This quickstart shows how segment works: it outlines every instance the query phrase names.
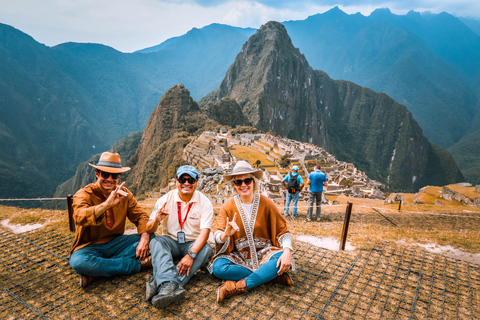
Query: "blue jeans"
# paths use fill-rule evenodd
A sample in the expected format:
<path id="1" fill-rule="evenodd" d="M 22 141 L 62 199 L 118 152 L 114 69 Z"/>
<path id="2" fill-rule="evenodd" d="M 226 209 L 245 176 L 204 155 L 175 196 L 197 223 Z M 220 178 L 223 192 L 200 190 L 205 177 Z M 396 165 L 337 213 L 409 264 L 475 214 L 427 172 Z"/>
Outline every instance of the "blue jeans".
<path id="1" fill-rule="evenodd" d="M 194 273 L 209 261 L 213 254 L 212 248 L 207 242 L 198 253 L 193 263 L 188 276 L 186 272 L 182 277 L 178 273 L 178 265 L 174 264 L 173 260 L 182 258 L 189 253 L 188 252 L 193 245 L 195 241 L 188 241 L 184 244 L 180 244 L 168 235 L 157 236 L 150 242 L 150 248 L 152 256 L 153 274 L 157 286 L 166 281 L 174 281 L 183 286 L 193 277 Z"/>
<path id="2" fill-rule="evenodd" d="M 293 202 L 292 209 L 292 216 L 297 216 L 297 205 L 299 198 L 299 193 L 301 192 L 297 191 L 297 192 L 292 194 L 287 191 L 286 196 L 285 210 L 284 213 L 287 217 L 289 213 L 289 206 L 291 201 Z"/>
<path id="3" fill-rule="evenodd" d="M 216 259 L 212 266 L 213 274 L 217 277 L 224 280 L 238 281 L 245 279 L 247 290 L 249 290 L 255 287 L 274 279 L 278 276 L 278 271 L 277 264 L 278 260 L 283 253 L 284 252 L 278 252 L 271 257 L 269 261 L 260 266 L 257 270 L 253 272 L 247 268 L 237 264 L 225 258 L 220 258 Z"/>
<path id="4" fill-rule="evenodd" d="M 79 274 L 96 277 L 111 277 L 119 275 L 125 275 L 135 273 L 141 271 L 141 263 L 136 257 L 136 249 L 140 241 L 140 235 L 135 234 L 129 235 L 121 235 L 107 243 L 99 244 L 92 244 L 77 250 L 73 252 L 70 258 L 70 265 Z"/>
<path id="5" fill-rule="evenodd" d="M 318 192 L 309 192 L 309 203 L 307 217 L 311 219 L 313 214 L 313 208 L 315 202 L 316 208 L 316 218 L 319 219 L 321 214 L 321 205 L 322 195 L 322 191 Z"/>

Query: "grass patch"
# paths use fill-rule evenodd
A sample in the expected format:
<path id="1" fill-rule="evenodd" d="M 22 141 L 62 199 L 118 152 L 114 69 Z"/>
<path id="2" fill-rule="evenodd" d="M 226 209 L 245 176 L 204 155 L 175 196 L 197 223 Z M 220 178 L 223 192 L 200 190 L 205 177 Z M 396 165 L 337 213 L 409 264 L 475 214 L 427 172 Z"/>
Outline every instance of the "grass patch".
<path id="1" fill-rule="evenodd" d="M 240 158 L 247 161 L 251 164 L 253 165 L 257 159 L 261 161 L 261 165 L 266 165 L 273 166 L 276 164 L 275 163 L 267 159 L 267 155 L 263 153 L 246 146 L 236 145 L 235 146 L 235 147 L 230 149 L 230 151 L 236 158 Z"/>

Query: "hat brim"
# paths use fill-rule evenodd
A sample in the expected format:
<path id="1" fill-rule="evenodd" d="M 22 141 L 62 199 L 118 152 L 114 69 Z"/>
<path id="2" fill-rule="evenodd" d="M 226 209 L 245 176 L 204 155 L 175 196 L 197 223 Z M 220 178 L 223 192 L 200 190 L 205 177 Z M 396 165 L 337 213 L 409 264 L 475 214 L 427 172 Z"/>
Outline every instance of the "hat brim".
<path id="1" fill-rule="evenodd" d="M 254 170 L 252 171 L 236 172 L 234 173 L 226 174 L 223 176 L 225 181 L 229 182 L 230 181 L 236 176 L 247 174 L 253 174 L 255 177 L 256 178 L 260 180 L 263 176 L 263 171 L 261 170 Z"/>
<path id="2" fill-rule="evenodd" d="M 100 166 L 94 165 L 89 163 L 89 165 L 95 168 L 104 172 L 113 173 L 122 173 L 131 170 L 131 168 L 130 167 L 114 168 L 116 167 Z"/>

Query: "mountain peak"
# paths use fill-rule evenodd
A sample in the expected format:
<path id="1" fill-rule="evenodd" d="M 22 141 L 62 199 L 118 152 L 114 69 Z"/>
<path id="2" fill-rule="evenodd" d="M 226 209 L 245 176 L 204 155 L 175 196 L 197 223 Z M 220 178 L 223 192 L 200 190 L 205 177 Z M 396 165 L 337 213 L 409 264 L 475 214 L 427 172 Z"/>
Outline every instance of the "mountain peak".
<path id="1" fill-rule="evenodd" d="M 270 21 L 262 26 L 245 44 L 228 71 L 218 90 L 204 99 L 214 102 L 226 97 L 233 99 L 241 106 L 250 123 L 261 128 L 265 125 L 259 124 L 262 120 L 261 112 L 253 97 L 259 97 L 267 91 L 272 90 L 276 91 L 275 87 L 288 89 L 289 81 L 295 81 L 296 76 L 301 75 L 297 82 L 304 83 L 308 77 L 304 74 L 312 72 L 305 58 L 293 44 L 284 26 L 278 22 Z M 285 80 L 285 74 L 291 74 L 292 79 Z"/>
<path id="2" fill-rule="evenodd" d="M 379 9 L 375 9 L 371 14 L 371 16 L 389 16 L 393 14 L 389 8 L 377 8 Z"/>
<path id="3" fill-rule="evenodd" d="M 439 155 L 440 151 L 433 149 L 408 110 L 383 93 L 377 93 L 347 81 L 333 80 L 324 72 L 312 69 L 302 54 L 293 45 L 284 27 L 277 22 L 271 21 L 261 27 L 245 44 L 227 73 L 219 89 L 202 99 L 201 104 L 215 103 L 224 98 L 234 99 L 253 126 L 265 132 L 274 132 L 281 136 L 300 141 L 307 141 L 324 148 L 344 161 L 360 164 L 360 170 L 368 172 L 374 179 L 384 182 L 390 187 L 399 190 L 414 190 L 434 177 L 433 173 L 425 177 L 426 168 L 436 168 L 438 172 L 446 170 L 433 163 L 435 157 L 447 159 L 449 155 Z M 452 167 L 450 172 L 459 173 L 458 168 Z M 383 137 L 381 141 L 377 139 L 379 135 Z"/>

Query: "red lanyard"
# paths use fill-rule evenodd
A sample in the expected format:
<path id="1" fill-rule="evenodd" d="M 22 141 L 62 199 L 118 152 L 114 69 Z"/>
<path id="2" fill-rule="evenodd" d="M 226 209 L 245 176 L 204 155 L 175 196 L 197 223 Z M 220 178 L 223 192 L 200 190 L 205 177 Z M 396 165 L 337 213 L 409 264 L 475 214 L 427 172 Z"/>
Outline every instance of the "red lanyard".
<path id="1" fill-rule="evenodd" d="M 181 221 L 181 202 L 177 202 L 178 218 L 181 229 L 182 230 L 183 230 L 183 226 L 187 218 L 189 212 L 193 204 L 193 202 L 190 203 L 188 207 L 186 215 L 183 221 Z"/>

